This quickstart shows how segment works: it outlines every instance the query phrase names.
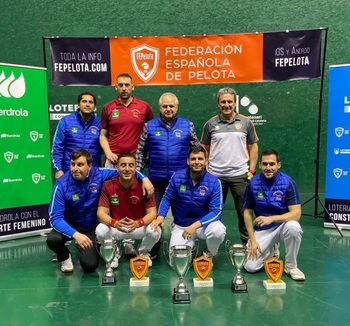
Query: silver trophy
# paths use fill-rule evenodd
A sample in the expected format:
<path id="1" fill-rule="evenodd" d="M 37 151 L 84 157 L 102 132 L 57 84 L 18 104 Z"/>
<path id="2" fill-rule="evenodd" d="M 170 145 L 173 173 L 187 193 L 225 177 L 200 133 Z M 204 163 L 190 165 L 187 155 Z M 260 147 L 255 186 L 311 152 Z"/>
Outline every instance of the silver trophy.
<path id="1" fill-rule="evenodd" d="M 184 282 L 184 277 L 191 265 L 192 257 L 192 250 L 190 246 L 184 245 L 175 245 L 170 248 L 170 258 L 171 264 L 173 268 L 179 277 L 179 281 L 174 289 L 173 296 L 173 303 L 177 304 L 190 303 L 190 294 Z"/>
<path id="2" fill-rule="evenodd" d="M 225 244 L 226 252 L 228 255 L 230 261 L 236 268 L 237 272 L 233 279 L 231 283 L 231 288 L 234 293 L 244 293 L 248 292 L 247 289 L 247 285 L 241 273 L 241 270 L 247 258 L 247 250 L 245 245 L 239 244 L 233 244 L 232 246 L 230 240 L 227 240 Z"/>
<path id="3" fill-rule="evenodd" d="M 106 270 L 102 278 L 102 285 L 115 285 L 117 281 L 116 276 L 111 266 L 111 264 L 113 260 L 117 253 L 118 249 L 115 239 L 106 239 L 101 241 L 100 242 L 99 254 L 103 259 L 106 264 Z"/>

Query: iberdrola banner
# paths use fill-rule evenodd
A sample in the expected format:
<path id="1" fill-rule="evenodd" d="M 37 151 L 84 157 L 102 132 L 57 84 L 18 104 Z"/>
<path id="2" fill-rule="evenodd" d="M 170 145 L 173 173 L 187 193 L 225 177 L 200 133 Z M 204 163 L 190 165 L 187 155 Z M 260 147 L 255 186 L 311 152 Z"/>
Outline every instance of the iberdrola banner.
<path id="1" fill-rule="evenodd" d="M 9 239 L 37 234 L 51 228 L 48 219 L 48 207 L 52 186 L 52 178 L 50 156 L 50 141 L 48 112 L 47 76 L 46 69 L 35 67 L 20 66 L 0 63 L 0 193 L 0 241 Z"/>
<path id="2" fill-rule="evenodd" d="M 321 40 L 321 29 L 313 30 L 217 35 L 183 36 L 114 37 L 108 38 L 50 38 L 52 67 L 52 83 L 58 85 L 110 85 L 115 83 L 116 76 L 121 73 L 128 73 L 132 75 L 136 85 L 171 85 L 225 83 L 235 83 L 275 81 L 320 77 Z"/>

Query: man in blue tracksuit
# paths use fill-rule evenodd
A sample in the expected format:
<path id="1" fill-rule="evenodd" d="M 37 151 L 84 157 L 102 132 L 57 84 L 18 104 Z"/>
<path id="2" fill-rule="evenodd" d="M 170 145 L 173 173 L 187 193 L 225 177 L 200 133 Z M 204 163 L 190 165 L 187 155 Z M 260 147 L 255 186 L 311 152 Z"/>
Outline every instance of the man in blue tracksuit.
<path id="1" fill-rule="evenodd" d="M 99 255 L 96 249 L 95 240 L 95 229 L 98 224 L 97 213 L 97 207 L 101 188 L 104 181 L 111 178 L 118 176 L 117 170 L 111 169 L 92 167 L 92 155 L 86 149 L 77 149 L 71 155 L 70 162 L 70 170 L 57 180 L 54 186 L 49 207 L 49 217 L 51 225 L 53 229 L 49 234 L 47 240 L 48 247 L 57 254 L 57 258 L 61 263 L 61 269 L 63 273 L 72 272 L 74 268 L 69 250 L 65 244 L 66 241 L 74 239 L 80 251 L 80 263 L 85 273 L 93 272 L 97 267 L 99 263 Z M 145 186 L 148 194 L 153 193 L 152 187 L 149 183 Z M 137 177 L 140 181 L 144 177 L 140 172 Z"/>
<path id="2" fill-rule="evenodd" d="M 96 103 L 96 96 L 89 92 L 79 93 L 78 100 L 79 109 L 73 113 L 62 118 L 57 126 L 53 141 L 51 154 L 53 167 L 55 171 L 55 178 L 57 179 L 70 169 L 70 156 L 73 151 L 80 148 L 84 148 L 91 153 L 93 160 L 93 166 L 101 167 L 101 160 L 102 150 L 99 141 L 101 119 L 95 115 Z"/>
<path id="3" fill-rule="evenodd" d="M 305 281 L 305 274 L 297 268 L 297 257 L 301 242 L 303 232 L 299 222 L 301 215 L 301 206 L 297 186 L 291 177 L 280 171 L 281 164 L 277 151 L 269 149 L 261 153 L 260 166 L 262 173 L 253 177 L 247 187 L 245 192 L 244 201 L 244 220 L 249 235 L 248 248 L 248 259 L 245 265 L 245 269 L 249 272 L 256 272 L 264 267 L 264 260 L 273 257 L 273 247 L 275 243 L 284 242 L 286 251 L 284 269 L 285 273 L 291 276 L 291 278 L 297 281 Z"/>
<path id="4" fill-rule="evenodd" d="M 174 223 L 171 234 L 170 244 L 170 248 L 175 245 L 188 245 L 193 248 L 195 238 L 205 239 L 207 247 L 202 254 L 208 257 L 214 257 L 218 252 L 219 246 L 223 242 L 226 232 L 226 228 L 220 220 L 222 209 L 222 193 L 220 179 L 207 172 L 206 165 L 208 160 L 206 150 L 201 146 L 195 146 L 191 148 L 187 162 L 188 168 L 180 170 L 174 173 L 167 188 L 159 207 L 157 219 L 152 222 L 151 226 L 155 228 L 159 225 L 163 225 L 165 217 L 170 207 L 174 206 Z"/>

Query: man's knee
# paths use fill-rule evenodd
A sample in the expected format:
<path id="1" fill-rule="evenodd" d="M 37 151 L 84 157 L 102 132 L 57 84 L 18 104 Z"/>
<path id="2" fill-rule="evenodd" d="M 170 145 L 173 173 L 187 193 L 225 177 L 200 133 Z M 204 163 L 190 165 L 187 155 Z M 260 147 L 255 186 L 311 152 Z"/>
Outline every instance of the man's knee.
<path id="1" fill-rule="evenodd" d="M 302 229 L 299 223 L 300 222 L 294 221 L 287 221 L 285 225 L 285 229 L 284 231 L 286 235 L 290 235 L 294 237 L 301 237 L 303 233 Z"/>
<path id="2" fill-rule="evenodd" d="M 108 226 L 102 223 L 100 223 L 96 228 L 95 232 L 97 240 L 100 241 L 105 239 L 109 237 L 109 235 L 110 231 Z"/>

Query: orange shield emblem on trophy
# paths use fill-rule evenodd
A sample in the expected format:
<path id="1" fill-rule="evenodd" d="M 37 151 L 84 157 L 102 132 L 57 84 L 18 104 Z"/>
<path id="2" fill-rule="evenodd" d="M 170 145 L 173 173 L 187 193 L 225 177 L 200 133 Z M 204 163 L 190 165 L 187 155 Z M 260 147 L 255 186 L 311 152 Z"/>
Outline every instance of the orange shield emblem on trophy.
<path id="1" fill-rule="evenodd" d="M 199 279 L 203 280 L 207 279 L 210 274 L 213 267 L 213 265 L 212 258 L 209 258 L 202 256 L 199 257 L 193 260 L 193 264 L 195 272 Z"/>
<path id="2" fill-rule="evenodd" d="M 283 273 L 283 261 L 274 257 L 271 258 L 264 261 L 264 265 L 265 271 L 270 280 L 271 280 L 274 282 L 280 282 L 281 277 Z"/>
<path id="3" fill-rule="evenodd" d="M 136 279 L 140 280 L 144 278 L 148 270 L 148 259 L 140 256 L 137 256 L 137 257 L 130 259 L 130 267 L 133 274 Z"/>

